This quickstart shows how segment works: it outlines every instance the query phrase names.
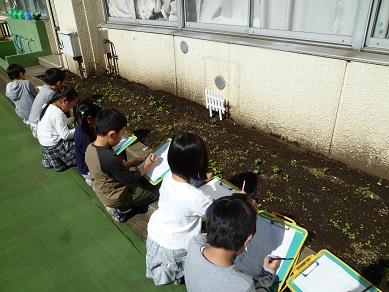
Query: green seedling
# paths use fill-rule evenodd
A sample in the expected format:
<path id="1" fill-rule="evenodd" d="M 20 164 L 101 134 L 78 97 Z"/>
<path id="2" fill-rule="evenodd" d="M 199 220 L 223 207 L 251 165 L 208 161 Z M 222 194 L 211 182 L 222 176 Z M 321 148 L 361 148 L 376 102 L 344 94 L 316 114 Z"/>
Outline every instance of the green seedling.
<path id="1" fill-rule="evenodd" d="M 372 191 L 371 191 L 369 186 L 365 187 L 360 187 L 355 190 L 355 193 L 358 194 L 362 195 L 365 197 L 363 198 L 368 198 L 378 200 L 380 199 L 380 196 L 376 194 Z"/>
<path id="2" fill-rule="evenodd" d="M 294 160 L 294 159 L 290 161 L 291 166 L 296 167 L 297 167 L 297 160 Z"/>
<path id="3" fill-rule="evenodd" d="M 262 165 L 266 164 L 266 160 L 260 159 L 261 158 L 256 158 L 254 162 L 254 168 L 253 173 L 257 174 L 258 173 L 260 172 L 260 165 Z"/>
<path id="4" fill-rule="evenodd" d="M 275 174 L 279 173 L 281 171 L 279 167 L 277 166 L 272 166 L 273 172 Z"/>
<path id="5" fill-rule="evenodd" d="M 215 155 L 216 153 L 219 149 L 219 147 L 217 146 L 212 150 L 208 152 L 212 155 Z"/>
<path id="6" fill-rule="evenodd" d="M 209 167 L 212 169 L 214 176 L 218 176 L 218 177 L 222 178 L 222 168 L 218 166 L 216 161 L 212 160 L 209 160 Z"/>
<path id="7" fill-rule="evenodd" d="M 290 177 L 288 176 L 290 175 L 286 174 L 285 175 L 283 178 L 284 180 L 288 182 Z"/>

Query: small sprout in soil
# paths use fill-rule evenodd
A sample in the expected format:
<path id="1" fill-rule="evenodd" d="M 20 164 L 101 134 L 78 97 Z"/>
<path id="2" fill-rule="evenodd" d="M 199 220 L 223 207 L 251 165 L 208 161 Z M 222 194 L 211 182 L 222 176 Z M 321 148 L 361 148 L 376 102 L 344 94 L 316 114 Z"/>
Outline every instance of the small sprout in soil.
<path id="1" fill-rule="evenodd" d="M 380 199 L 380 196 L 376 194 L 372 191 L 371 191 L 369 186 L 365 187 L 360 187 L 355 190 L 355 193 L 358 194 L 362 195 L 365 197 L 363 198 L 368 198 L 378 200 Z"/>
<path id="2" fill-rule="evenodd" d="M 245 152 L 246 156 L 247 154 L 248 156 L 249 152 L 248 148 Z"/>
<path id="3" fill-rule="evenodd" d="M 212 169 L 214 176 L 218 176 L 218 177 L 222 178 L 222 169 L 218 166 L 216 161 L 212 160 L 209 160 L 209 167 Z"/>
<path id="4" fill-rule="evenodd" d="M 320 174 L 319 170 L 315 168 L 313 168 L 313 175 L 317 178 L 319 178 Z"/>
<path id="5" fill-rule="evenodd" d="M 281 171 L 279 167 L 277 166 L 272 166 L 273 170 L 273 173 L 276 174 L 280 172 Z"/>
<path id="6" fill-rule="evenodd" d="M 260 165 L 266 164 L 266 160 L 260 159 L 261 158 L 256 158 L 254 162 L 254 168 L 253 173 L 257 174 L 258 173 L 260 172 Z"/>
<path id="7" fill-rule="evenodd" d="M 297 160 L 294 160 L 294 159 L 290 161 L 291 166 L 296 167 L 297 167 Z"/>
<path id="8" fill-rule="evenodd" d="M 278 155 L 276 154 L 272 154 L 271 157 L 274 158 L 278 158 Z"/>
<path id="9" fill-rule="evenodd" d="M 157 108 L 158 113 L 159 112 L 162 112 L 163 111 L 163 107 L 161 106 Z"/>
<path id="10" fill-rule="evenodd" d="M 261 151 L 261 149 L 262 148 L 258 147 L 257 146 L 256 151 L 260 152 L 258 151 Z"/>
<path id="11" fill-rule="evenodd" d="M 327 189 L 325 188 L 327 187 L 323 186 L 321 187 L 322 191 L 325 191 Z"/>
<path id="12" fill-rule="evenodd" d="M 302 210 L 305 211 L 307 211 L 308 210 L 304 204 L 302 206 Z"/>
<path id="13" fill-rule="evenodd" d="M 219 149 L 219 147 L 217 146 L 212 150 L 208 152 L 212 155 L 216 154 L 216 153 Z"/>
<path id="14" fill-rule="evenodd" d="M 150 101 L 149 105 L 153 107 L 154 106 L 156 105 L 156 101 L 152 100 L 154 101 Z"/>
<path id="15" fill-rule="evenodd" d="M 329 167 L 324 167 L 322 170 L 323 173 L 325 173 L 329 171 Z"/>
<path id="16" fill-rule="evenodd" d="M 276 197 L 275 198 L 273 191 L 272 193 L 270 189 L 268 189 L 266 194 L 269 196 L 268 201 L 272 202 Z"/>
<path id="17" fill-rule="evenodd" d="M 321 200 L 318 198 L 314 198 L 313 201 L 315 203 L 317 203 Z"/>
<path id="18" fill-rule="evenodd" d="M 288 176 L 290 175 L 286 174 L 285 175 L 283 178 L 284 180 L 288 182 L 290 177 Z"/>

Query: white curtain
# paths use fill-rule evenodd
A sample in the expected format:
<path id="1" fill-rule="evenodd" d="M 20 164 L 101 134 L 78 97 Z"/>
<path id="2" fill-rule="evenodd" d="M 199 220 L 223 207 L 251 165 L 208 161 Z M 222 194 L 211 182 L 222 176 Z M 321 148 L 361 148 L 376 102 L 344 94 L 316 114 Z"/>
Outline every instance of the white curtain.
<path id="1" fill-rule="evenodd" d="M 160 13 L 164 19 L 158 18 L 158 20 L 162 20 L 177 21 L 176 0 L 135 0 L 137 7 L 137 13 L 134 4 L 134 0 L 108 0 L 108 5 L 110 16 L 113 17 L 131 18 L 148 19 L 153 16 Z"/>
<path id="2" fill-rule="evenodd" d="M 339 35 L 352 35 L 358 1 L 356 0 L 255 0 L 253 10 L 253 26 L 259 28 L 286 30 Z M 188 9 L 188 21 L 246 26 L 249 0 L 186 0 Z"/>
<path id="3" fill-rule="evenodd" d="M 233 25 L 246 26 L 247 24 L 248 7 L 249 1 L 247 0 L 187 0 L 187 2 L 195 2 L 195 12 L 194 9 L 190 14 L 196 13 L 197 17 L 197 22 L 210 23 L 222 24 Z M 189 4 L 191 7 L 193 9 L 193 3 Z"/>
<path id="4" fill-rule="evenodd" d="M 108 0 L 108 5 L 109 13 L 111 17 L 128 18 L 136 18 L 135 9 L 133 0 Z"/>
<path id="5" fill-rule="evenodd" d="M 253 26 L 259 28 L 286 30 L 295 31 L 317 33 L 342 35 L 351 36 L 353 30 L 358 1 L 354 0 L 255 0 L 254 7 Z"/>

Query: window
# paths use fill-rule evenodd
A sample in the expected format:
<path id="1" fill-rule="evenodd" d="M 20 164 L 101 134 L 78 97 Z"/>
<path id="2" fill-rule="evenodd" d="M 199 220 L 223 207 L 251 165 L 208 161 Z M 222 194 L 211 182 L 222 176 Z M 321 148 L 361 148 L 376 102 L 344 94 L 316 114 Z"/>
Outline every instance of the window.
<path id="1" fill-rule="evenodd" d="M 221 31 L 225 34 L 244 36 L 250 37 L 255 36 L 270 38 L 275 38 L 279 40 L 286 39 L 310 44 L 315 43 L 325 46 L 347 48 L 357 51 L 380 49 L 389 49 L 389 0 L 105 0 L 105 5 L 107 10 L 108 22 L 130 23 L 143 25 L 175 27 L 183 29 L 194 29 L 198 32 L 205 31 Z M 38 2 L 38 0 L 15 0 L 19 2 Z"/>
<path id="2" fill-rule="evenodd" d="M 247 32 L 249 5 L 249 1 L 223 0 L 185 0 L 187 27 L 209 27 L 211 29 L 213 24 L 225 26 L 223 30 L 237 31 Z M 207 25 L 198 25 L 199 23 L 205 24 Z M 219 27 L 213 26 L 216 30 Z"/>
<path id="3" fill-rule="evenodd" d="M 389 0 L 382 0 L 380 1 L 375 1 L 372 11 L 372 21 L 370 24 L 368 35 L 369 35 L 369 39 L 367 40 L 367 44 L 369 47 L 384 48 L 389 48 L 389 33 L 388 29 L 389 25 Z"/>
<path id="4" fill-rule="evenodd" d="M 107 0 L 108 8 L 108 13 L 109 19 L 113 21 L 142 23 L 147 24 L 149 23 L 158 25 L 160 23 L 167 26 L 177 26 L 177 5 L 176 0 Z"/>
<path id="5" fill-rule="evenodd" d="M 254 2 L 253 15 L 253 27 L 259 28 L 280 30 L 321 34 L 352 36 L 353 29 L 358 3 L 356 0 L 290 0 L 257 0 Z"/>
<path id="6" fill-rule="evenodd" d="M 7 12 L 9 8 L 13 8 L 19 10 L 29 11 L 31 13 L 40 12 L 43 16 L 47 16 L 47 10 L 45 0 L 16 0 L 12 2 L 13 1 L 7 0 L 3 0 L 1 1 L 5 6 Z M 1 8 L 1 3 L 0 6 Z"/>
<path id="7" fill-rule="evenodd" d="M 6 8 L 6 2 L 4 1 L 0 1 L 0 13 L 6 13 L 7 9 Z"/>

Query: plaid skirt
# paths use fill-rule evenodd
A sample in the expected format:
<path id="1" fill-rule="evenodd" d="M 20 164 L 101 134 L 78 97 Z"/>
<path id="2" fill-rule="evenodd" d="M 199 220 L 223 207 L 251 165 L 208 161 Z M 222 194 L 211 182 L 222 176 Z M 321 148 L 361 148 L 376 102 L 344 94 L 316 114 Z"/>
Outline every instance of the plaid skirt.
<path id="1" fill-rule="evenodd" d="M 146 277 L 152 279 L 153 279 L 155 285 L 163 285 L 171 283 L 179 279 L 184 276 L 184 266 L 186 258 L 187 252 L 185 249 L 170 250 L 163 247 L 153 240 L 147 235 L 146 247 L 147 251 L 146 258 Z"/>
<path id="2" fill-rule="evenodd" d="M 73 141 L 61 140 L 57 145 L 53 146 L 42 146 L 42 163 L 44 167 L 49 169 L 51 168 L 55 168 L 57 172 L 63 171 L 71 167 L 76 166 L 76 153 Z"/>

